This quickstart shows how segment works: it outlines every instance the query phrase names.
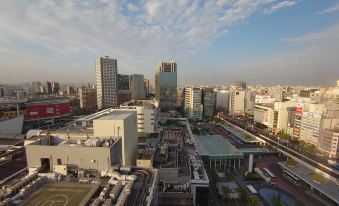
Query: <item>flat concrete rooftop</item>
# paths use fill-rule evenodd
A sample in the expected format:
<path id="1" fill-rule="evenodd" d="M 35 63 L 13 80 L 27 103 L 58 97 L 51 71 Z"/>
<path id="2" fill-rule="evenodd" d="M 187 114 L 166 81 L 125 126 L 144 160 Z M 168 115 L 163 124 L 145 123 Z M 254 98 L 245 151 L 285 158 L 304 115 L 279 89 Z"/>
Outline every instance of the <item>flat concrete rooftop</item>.
<path id="1" fill-rule="evenodd" d="M 129 116 L 134 112 L 136 111 L 128 111 L 117 110 L 113 111 L 109 113 L 107 113 L 97 119 L 104 120 L 119 120 L 127 118 Z"/>

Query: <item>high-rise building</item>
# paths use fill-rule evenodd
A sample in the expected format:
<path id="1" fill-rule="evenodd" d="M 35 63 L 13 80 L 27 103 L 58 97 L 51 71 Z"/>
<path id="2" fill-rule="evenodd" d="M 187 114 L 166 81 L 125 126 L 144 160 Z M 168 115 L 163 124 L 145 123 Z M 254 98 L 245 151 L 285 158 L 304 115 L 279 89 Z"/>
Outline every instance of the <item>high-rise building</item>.
<path id="1" fill-rule="evenodd" d="M 231 91 L 229 97 L 229 114 L 232 115 L 240 115 L 244 114 L 245 110 L 245 96 L 246 92 L 242 90 L 234 90 L 236 91 Z"/>
<path id="2" fill-rule="evenodd" d="M 188 87 L 190 88 L 185 88 L 184 107 L 184 112 L 186 117 L 189 118 L 196 120 L 202 120 L 203 116 L 202 94 L 202 89 L 200 88 Z"/>
<path id="3" fill-rule="evenodd" d="M 41 82 L 32 82 L 32 93 L 35 94 L 39 93 L 43 93 L 43 89 L 42 84 Z"/>
<path id="4" fill-rule="evenodd" d="M 131 95 L 133 100 L 139 99 L 143 99 L 145 98 L 144 85 L 144 75 L 140 74 L 131 74 L 133 75 L 129 75 L 129 80 Z"/>
<path id="5" fill-rule="evenodd" d="M 0 97 L 3 97 L 8 95 L 8 91 L 7 87 L 3 86 L 0 85 Z"/>
<path id="6" fill-rule="evenodd" d="M 79 90 L 80 108 L 85 109 L 96 109 L 97 107 L 97 97 L 96 90 L 93 88 L 86 88 L 84 87 L 79 89 Z"/>
<path id="7" fill-rule="evenodd" d="M 202 91 L 202 96 L 203 112 L 203 116 L 206 117 L 212 117 L 214 112 L 215 104 L 215 93 L 213 88 L 203 88 Z"/>
<path id="8" fill-rule="evenodd" d="M 234 84 L 235 86 L 243 89 L 246 89 L 246 82 L 244 81 L 235 81 Z"/>
<path id="9" fill-rule="evenodd" d="M 130 82 L 129 75 L 122 74 L 118 74 L 118 90 L 129 90 L 130 88 Z"/>
<path id="10" fill-rule="evenodd" d="M 150 92 L 149 87 L 150 87 L 149 82 L 149 80 L 148 79 L 144 79 L 144 86 L 145 96 L 148 96 Z"/>
<path id="11" fill-rule="evenodd" d="M 54 94 L 58 94 L 60 89 L 60 84 L 57 82 L 52 82 L 52 93 Z"/>
<path id="12" fill-rule="evenodd" d="M 118 74 L 118 105 L 120 105 L 131 100 L 132 98 L 132 96 L 130 88 L 130 79 L 129 75 L 122 74 Z"/>
<path id="13" fill-rule="evenodd" d="M 164 111 L 175 110 L 176 108 L 176 100 L 177 78 L 177 66 L 176 62 L 172 61 L 170 62 L 162 62 L 158 64 L 156 68 L 155 79 L 155 95 L 156 99 L 160 101 L 161 110 Z"/>
<path id="14" fill-rule="evenodd" d="M 52 82 L 47 81 L 46 84 L 46 89 L 45 93 L 50 94 L 52 94 L 53 90 L 52 89 Z"/>
<path id="15" fill-rule="evenodd" d="M 118 90 L 117 67 L 117 60 L 115 59 L 110 58 L 109 56 L 104 56 L 106 57 L 100 57 L 96 59 L 96 78 L 97 100 L 97 105 L 98 109 L 100 109 L 112 107 L 116 107 L 118 102 L 117 100 L 118 98 Z"/>
<path id="16" fill-rule="evenodd" d="M 75 94 L 75 91 L 73 86 L 69 86 L 69 85 L 66 87 L 67 95 L 70 95 Z"/>
<path id="17" fill-rule="evenodd" d="M 229 104 L 229 91 L 223 90 L 219 90 L 217 91 L 216 100 L 216 109 L 223 112 L 227 113 L 228 112 Z"/>

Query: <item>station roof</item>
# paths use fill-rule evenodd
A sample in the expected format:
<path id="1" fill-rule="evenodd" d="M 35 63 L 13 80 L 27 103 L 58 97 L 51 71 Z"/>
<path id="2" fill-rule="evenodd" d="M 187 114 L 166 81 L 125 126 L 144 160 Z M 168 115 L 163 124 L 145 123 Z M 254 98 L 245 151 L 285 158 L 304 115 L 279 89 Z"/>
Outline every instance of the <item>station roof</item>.
<path id="1" fill-rule="evenodd" d="M 196 143 L 196 147 L 198 151 L 199 154 L 203 156 L 217 157 L 232 158 L 239 158 L 243 157 L 243 153 L 241 152 L 225 139 L 220 135 L 207 135 L 203 136 L 197 136 L 195 137 Z"/>
<path id="2" fill-rule="evenodd" d="M 278 164 L 285 169 L 292 173 L 296 176 L 304 181 L 319 191 L 324 195 L 336 202 L 338 205 L 339 203 L 339 188 L 338 184 L 324 177 L 321 181 L 320 183 L 316 183 L 313 179 L 312 176 L 314 173 L 314 171 L 307 167 L 301 164 L 299 164 L 293 167 L 288 166 L 286 161 L 284 162 L 279 162 Z"/>

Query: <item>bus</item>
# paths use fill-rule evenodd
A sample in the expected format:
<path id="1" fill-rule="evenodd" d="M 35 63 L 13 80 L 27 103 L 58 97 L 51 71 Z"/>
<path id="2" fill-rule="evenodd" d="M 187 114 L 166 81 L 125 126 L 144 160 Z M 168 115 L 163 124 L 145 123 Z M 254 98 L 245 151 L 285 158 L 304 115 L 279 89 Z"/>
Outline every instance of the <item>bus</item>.
<path id="1" fill-rule="evenodd" d="M 251 185 L 246 185 L 247 189 L 253 194 L 257 194 L 258 193 L 256 189 Z"/>
<path id="2" fill-rule="evenodd" d="M 267 175 L 269 175 L 272 180 L 273 180 L 277 177 L 267 168 L 263 168 L 263 169 Z"/>

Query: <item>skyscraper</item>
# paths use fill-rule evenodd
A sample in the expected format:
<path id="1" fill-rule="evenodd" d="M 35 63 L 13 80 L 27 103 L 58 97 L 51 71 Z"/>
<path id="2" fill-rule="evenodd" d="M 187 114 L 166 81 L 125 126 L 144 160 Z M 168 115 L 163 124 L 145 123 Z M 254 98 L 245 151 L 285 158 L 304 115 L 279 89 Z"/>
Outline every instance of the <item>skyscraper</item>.
<path id="1" fill-rule="evenodd" d="M 236 86 L 243 89 L 246 89 L 246 82 L 244 81 L 235 81 L 234 85 L 235 83 L 235 87 Z"/>
<path id="2" fill-rule="evenodd" d="M 177 67 L 176 62 L 172 61 L 170 62 L 162 62 L 158 64 L 156 68 L 155 79 L 155 95 L 156 99 L 160 101 L 161 110 L 164 111 L 175 110 L 176 108 L 176 100 L 177 78 Z"/>
<path id="3" fill-rule="evenodd" d="M 189 118 L 196 120 L 202 120 L 203 116 L 202 94 L 202 89 L 200 88 L 188 87 L 190 88 L 185 88 L 184 105 L 184 112 L 186 117 Z"/>
<path id="4" fill-rule="evenodd" d="M 202 93 L 203 91 L 202 96 L 203 112 L 203 116 L 206 117 L 212 117 L 214 112 L 215 104 L 215 93 L 213 88 L 203 88 Z"/>
<path id="5" fill-rule="evenodd" d="M 129 75 L 130 90 L 131 90 L 132 99 L 143 99 L 145 98 L 144 85 L 144 75 L 140 74 L 131 74 L 133 75 Z"/>
<path id="6" fill-rule="evenodd" d="M 117 60 L 115 59 L 110 58 L 109 56 L 104 56 L 106 57 L 100 57 L 96 59 L 96 75 L 97 97 L 97 105 L 98 109 L 100 109 L 112 107 L 116 107 L 117 105 L 117 95 L 118 91 L 117 86 Z"/>
<path id="7" fill-rule="evenodd" d="M 149 84 L 149 80 L 148 79 L 144 79 L 144 84 L 145 96 L 148 96 L 150 92 L 149 89 L 150 85 Z"/>

